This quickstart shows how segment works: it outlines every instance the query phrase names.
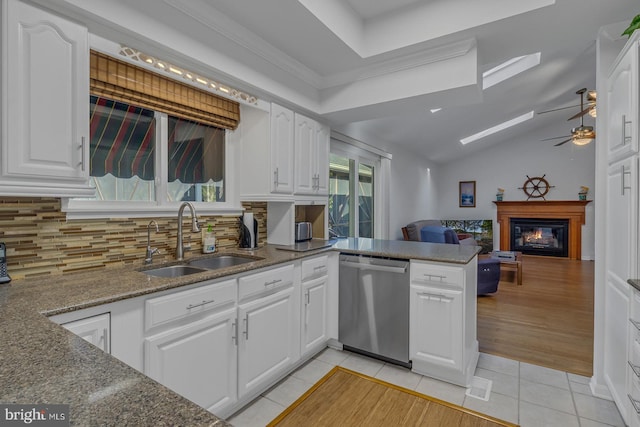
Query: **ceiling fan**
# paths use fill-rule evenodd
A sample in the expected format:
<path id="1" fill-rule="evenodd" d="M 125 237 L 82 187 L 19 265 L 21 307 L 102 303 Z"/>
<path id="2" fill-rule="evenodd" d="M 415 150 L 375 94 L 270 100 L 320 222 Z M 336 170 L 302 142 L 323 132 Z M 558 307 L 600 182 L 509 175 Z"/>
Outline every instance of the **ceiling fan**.
<path id="1" fill-rule="evenodd" d="M 584 95 L 587 91 L 586 87 L 576 91 L 576 94 L 580 95 L 580 112 L 569 118 L 568 121 L 572 120 L 579 117 L 581 122 L 579 127 L 572 128 L 571 135 L 543 139 L 542 141 L 547 141 L 557 139 L 568 138 L 554 145 L 555 146 L 559 146 L 571 141 L 576 145 L 585 145 L 591 142 L 595 137 L 595 132 L 592 126 L 584 126 L 584 116 L 589 113 L 592 117 L 596 116 L 596 91 L 589 91 L 587 98 L 587 106 L 585 109 L 584 100 Z M 547 113 L 553 111 L 576 107 L 576 106 L 566 107 L 540 112 L 539 114 Z"/>

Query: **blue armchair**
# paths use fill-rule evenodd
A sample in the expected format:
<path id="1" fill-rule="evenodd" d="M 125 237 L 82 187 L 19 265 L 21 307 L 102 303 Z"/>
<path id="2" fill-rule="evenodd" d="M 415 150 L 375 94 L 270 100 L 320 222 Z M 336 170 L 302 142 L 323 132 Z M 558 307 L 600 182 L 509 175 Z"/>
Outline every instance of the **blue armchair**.
<path id="1" fill-rule="evenodd" d="M 498 284 L 500 279 L 500 260 L 491 258 L 478 259 L 477 290 L 477 294 L 482 295 L 496 292 L 498 288 Z M 453 230 L 446 227 L 429 225 L 420 229 L 420 240 L 426 242 L 452 244 L 470 244 L 464 241 L 460 242 L 457 235 Z"/>

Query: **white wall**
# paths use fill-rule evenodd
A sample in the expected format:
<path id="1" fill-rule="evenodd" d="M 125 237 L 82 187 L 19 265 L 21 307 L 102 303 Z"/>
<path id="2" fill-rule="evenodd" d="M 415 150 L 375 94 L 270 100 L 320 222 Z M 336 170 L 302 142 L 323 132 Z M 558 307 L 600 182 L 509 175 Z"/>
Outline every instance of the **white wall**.
<path id="1" fill-rule="evenodd" d="M 580 186 L 586 186 L 590 188 L 588 199 L 593 200 L 595 183 L 595 142 L 581 148 L 570 143 L 554 148 L 554 141 L 541 142 L 540 139 L 567 133 L 567 129 L 558 129 L 556 134 L 553 129 L 537 133 L 519 140 L 497 144 L 472 156 L 438 166 L 435 179 L 437 190 L 437 218 L 456 219 L 494 219 L 494 245 L 498 248 L 499 228 L 496 219 L 495 195 L 499 187 L 505 189 L 504 201 L 521 201 L 528 199 L 521 188 L 528 177 L 544 176 L 550 185 L 554 186 L 545 197 L 549 200 L 577 200 Z M 582 259 L 594 259 L 594 202 L 587 204 L 585 225 L 582 231 Z M 476 181 L 476 208 L 460 208 L 458 201 L 458 189 L 459 181 Z M 534 201 L 543 199 L 529 199 Z"/>
<path id="2" fill-rule="evenodd" d="M 401 227 L 415 220 L 437 218 L 437 204 L 432 202 L 438 198 L 433 178 L 435 165 L 416 154 L 396 147 L 387 150 L 394 156 L 391 161 L 390 204 L 390 239 L 402 239 Z"/>

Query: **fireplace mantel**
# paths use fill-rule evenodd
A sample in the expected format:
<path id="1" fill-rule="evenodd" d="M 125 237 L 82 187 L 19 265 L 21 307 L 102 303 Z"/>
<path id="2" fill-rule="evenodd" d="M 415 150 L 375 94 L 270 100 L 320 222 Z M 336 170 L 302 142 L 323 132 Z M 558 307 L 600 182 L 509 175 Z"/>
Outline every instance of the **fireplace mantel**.
<path id="1" fill-rule="evenodd" d="M 580 200 L 558 201 L 494 201 L 497 207 L 497 220 L 500 225 L 500 249 L 505 250 L 510 249 L 510 218 L 536 218 L 565 219 L 569 220 L 569 226 L 568 259 L 581 260 L 581 228 L 585 221 L 585 205 L 591 202 L 588 200 Z"/>

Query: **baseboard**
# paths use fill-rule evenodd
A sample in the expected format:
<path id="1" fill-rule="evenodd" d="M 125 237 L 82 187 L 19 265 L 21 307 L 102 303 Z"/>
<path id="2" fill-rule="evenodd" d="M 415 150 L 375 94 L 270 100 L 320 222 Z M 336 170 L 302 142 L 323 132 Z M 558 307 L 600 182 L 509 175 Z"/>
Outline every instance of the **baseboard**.
<path id="1" fill-rule="evenodd" d="M 589 383 L 590 388 L 593 396 L 604 399 L 613 401 L 613 397 L 610 392 L 608 387 L 604 384 L 600 384 L 596 381 L 595 377 L 592 377 Z"/>

